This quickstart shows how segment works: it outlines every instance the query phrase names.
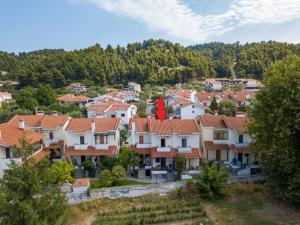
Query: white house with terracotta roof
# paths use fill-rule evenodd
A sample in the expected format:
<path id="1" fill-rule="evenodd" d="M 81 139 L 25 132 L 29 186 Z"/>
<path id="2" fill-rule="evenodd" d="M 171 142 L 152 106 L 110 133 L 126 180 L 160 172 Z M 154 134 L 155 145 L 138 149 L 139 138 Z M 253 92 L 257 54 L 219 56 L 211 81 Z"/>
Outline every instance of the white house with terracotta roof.
<path id="1" fill-rule="evenodd" d="M 81 83 L 71 83 L 70 85 L 65 88 L 68 90 L 68 91 L 77 93 L 82 92 L 86 92 L 87 89 L 85 85 Z"/>
<path id="2" fill-rule="evenodd" d="M 174 174 L 174 159 L 177 155 L 181 155 L 185 157 L 185 169 L 188 171 L 198 170 L 200 162 L 200 131 L 196 121 L 192 119 L 168 119 L 162 121 L 151 118 L 135 118 L 130 121 L 129 127 L 130 137 L 130 143 L 133 150 L 139 154 L 140 158 L 140 162 L 139 177 L 150 177 L 155 174 L 168 179 L 168 174 Z"/>
<path id="3" fill-rule="evenodd" d="M 136 106 L 132 104 L 120 103 L 106 104 L 108 103 L 100 103 L 89 106 L 87 109 L 87 117 L 90 118 L 120 118 L 122 123 L 124 124 L 128 124 L 129 123 L 129 119 L 133 118 L 136 114 L 137 110 Z"/>
<path id="4" fill-rule="evenodd" d="M 21 147 L 19 141 L 21 137 L 25 137 L 26 139 L 29 143 L 34 145 L 34 149 L 35 151 L 33 155 L 31 156 L 38 160 L 46 155 L 47 155 L 47 151 L 43 150 L 42 145 L 41 146 L 43 136 L 39 133 L 28 130 L 4 123 L 5 124 L 0 124 L 0 178 L 2 178 L 5 170 L 8 169 L 8 166 L 11 161 L 12 160 L 18 163 L 19 163 L 23 162 L 21 158 L 16 158 L 13 153 L 12 150 L 13 146 L 14 147 L 16 148 Z"/>
<path id="5" fill-rule="evenodd" d="M 140 92 L 141 90 L 141 85 L 137 83 L 133 82 L 128 82 L 128 90 L 137 91 L 135 92 Z"/>
<path id="6" fill-rule="evenodd" d="M 66 95 L 61 96 L 56 99 L 61 103 L 73 103 L 79 106 L 80 107 L 85 107 L 92 103 L 93 101 L 93 99 L 89 97 L 85 96 L 82 96 L 70 94 L 66 94 Z"/>
<path id="7" fill-rule="evenodd" d="M 139 101 L 139 95 L 137 92 L 129 90 L 124 90 L 126 91 L 113 91 L 100 96 L 95 97 L 93 100 L 95 104 L 100 103 L 123 103 L 134 102 Z"/>
<path id="8" fill-rule="evenodd" d="M 22 128 L 28 130 L 42 133 L 43 137 L 43 143 L 44 149 L 50 150 L 50 158 L 54 160 L 63 157 L 64 146 L 65 134 L 65 129 L 69 123 L 71 119 L 68 115 L 16 115 L 7 123 L 10 125 L 16 127 Z"/>
<path id="9" fill-rule="evenodd" d="M 261 87 L 261 83 L 257 80 L 253 79 L 241 78 L 234 79 L 226 78 L 207 78 L 204 82 L 205 88 L 209 90 L 221 90 L 222 88 L 226 86 L 229 87 L 235 87 L 240 86 L 246 90 L 257 90 Z"/>
<path id="10" fill-rule="evenodd" d="M 248 121 L 248 117 L 230 117 L 218 115 L 204 115 L 199 118 L 198 122 L 200 126 L 201 130 L 201 141 L 203 149 L 203 159 L 211 161 L 222 161 L 230 163 L 237 166 L 248 165 L 256 161 L 257 161 L 255 154 L 250 150 L 249 145 L 251 141 L 251 137 L 247 134 L 246 129 Z"/>
<path id="11" fill-rule="evenodd" d="M 119 148 L 119 138 L 120 118 L 73 118 L 68 125 L 65 130 L 65 149 L 64 156 L 68 159 L 72 160 L 76 165 L 80 164 L 84 161 L 90 159 L 95 163 L 99 162 L 101 156 L 113 156 L 118 154 Z"/>

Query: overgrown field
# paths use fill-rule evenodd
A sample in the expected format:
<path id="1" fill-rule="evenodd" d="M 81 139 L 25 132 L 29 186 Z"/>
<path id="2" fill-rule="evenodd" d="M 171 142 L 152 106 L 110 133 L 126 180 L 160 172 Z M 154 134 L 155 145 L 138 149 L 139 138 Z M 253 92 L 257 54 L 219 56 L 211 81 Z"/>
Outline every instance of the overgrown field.
<path id="1" fill-rule="evenodd" d="M 69 214 L 69 225 L 126 225 L 155 224 L 182 225 L 186 224 L 193 225 L 198 225 L 201 223 L 204 225 L 300 225 L 300 212 L 287 206 L 271 197 L 267 190 L 261 185 L 234 185 L 228 187 L 229 197 L 223 200 L 211 201 L 207 201 L 201 200 L 199 194 L 194 190 L 182 191 L 184 192 L 176 191 L 165 196 L 153 195 L 148 195 L 143 197 L 118 199 L 114 200 L 106 199 L 99 200 L 70 207 Z"/>

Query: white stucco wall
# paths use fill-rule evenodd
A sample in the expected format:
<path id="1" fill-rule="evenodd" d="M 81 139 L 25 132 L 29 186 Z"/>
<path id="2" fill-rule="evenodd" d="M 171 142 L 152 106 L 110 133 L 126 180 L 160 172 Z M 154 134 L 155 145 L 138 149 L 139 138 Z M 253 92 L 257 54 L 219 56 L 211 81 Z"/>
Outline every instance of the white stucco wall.
<path id="1" fill-rule="evenodd" d="M 181 107 L 180 113 L 181 119 L 195 119 L 197 116 L 202 115 L 205 113 L 205 109 L 201 107 L 194 104 L 189 105 L 184 107 Z"/>

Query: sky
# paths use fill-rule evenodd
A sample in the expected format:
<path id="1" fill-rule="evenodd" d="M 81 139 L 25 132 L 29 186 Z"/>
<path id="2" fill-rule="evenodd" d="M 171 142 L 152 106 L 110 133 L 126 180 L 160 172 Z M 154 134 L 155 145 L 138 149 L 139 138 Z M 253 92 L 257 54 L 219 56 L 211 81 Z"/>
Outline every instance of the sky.
<path id="1" fill-rule="evenodd" d="M 300 43 L 300 0 L 0 0 L 0 51 L 14 52 L 16 53 L 47 48 L 62 48 L 68 50 L 86 48 L 97 43 L 104 47 L 108 44 L 125 46 L 129 43 L 141 41 L 148 39 L 164 39 L 179 43 L 185 46 L 216 41 L 231 43 L 238 41 L 242 43 L 273 40 L 283 42 Z"/>

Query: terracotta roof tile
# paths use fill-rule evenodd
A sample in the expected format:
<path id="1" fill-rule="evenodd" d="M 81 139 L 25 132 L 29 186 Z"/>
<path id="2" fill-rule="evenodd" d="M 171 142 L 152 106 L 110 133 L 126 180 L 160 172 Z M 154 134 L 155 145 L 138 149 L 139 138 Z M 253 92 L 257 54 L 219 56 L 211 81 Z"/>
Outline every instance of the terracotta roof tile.
<path id="1" fill-rule="evenodd" d="M 192 151 L 191 152 L 177 153 L 177 155 L 182 156 L 186 158 L 201 158 L 202 155 L 201 154 L 200 149 L 196 148 L 192 148 Z"/>
<path id="2" fill-rule="evenodd" d="M 226 144 L 215 144 L 211 141 L 204 141 L 204 147 L 208 150 L 230 150 L 230 148 L 231 150 L 230 145 Z"/>
<path id="3" fill-rule="evenodd" d="M 38 143 L 42 140 L 43 136 L 41 133 L 39 133 L 27 130 L 20 129 L 16 127 L 5 123 L 6 124 L 0 124 L 0 144 L 2 145 L 15 146 L 20 147 L 19 140 L 22 136 L 26 136 L 25 137 L 31 144 Z"/>
<path id="4" fill-rule="evenodd" d="M 118 128 L 120 124 L 120 118 L 73 118 L 70 122 L 66 129 L 67 131 L 80 132 L 78 133 L 83 132 L 90 131 L 91 129 L 92 121 L 94 121 L 96 125 L 96 128 L 95 132 L 100 133 L 106 133 L 110 131 L 116 131 Z"/>
<path id="5" fill-rule="evenodd" d="M 60 126 L 63 126 L 67 121 L 69 117 L 68 115 L 17 115 L 13 117 L 8 123 L 10 125 L 17 127 L 19 126 L 19 121 L 22 120 L 25 122 L 25 126 L 26 128 L 33 127 L 40 127 L 44 129 L 54 129 Z"/>
<path id="6" fill-rule="evenodd" d="M 175 149 L 172 149 L 168 152 L 163 152 L 157 151 L 157 148 L 152 148 L 151 151 L 151 157 L 166 157 L 171 158 L 176 156 L 177 152 Z"/>
<path id="7" fill-rule="evenodd" d="M 176 133 L 182 135 L 191 135 L 191 134 L 200 132 L 200 131 L 196 122 L 194 119 L 183 119 L 185 120 L 179 119 L 174 119 L 170 121 L 172 128 L 173 133 Z"/>
<path id="8" fill-rule="evenodd" d="M 90 184 L 89 178 L 82 178 L 78 179 L 74 179 L 73 183 L 73 187 L 85 186 L 89 186 Z"/>
<path id="9" fill-rule="evenodd" d="M 204 127 L 211 127 L 219 129 L 226 129 L 227 127 L 223 119 L 224 116 L 222 115 L 203 115 L 199 117 L 200 122 L 201 122 Z"/>
<path id="10" fill-rule="evenodd" d="M 64 153 L 64 156 L 112 156 L 116 154 L 117 153 L 116 150 L 117 150 L 116 146 L 109 146 L 108 149 L 96 149 L 91 146 L 87 146 L 89 147 L 85 150 L 76 150 L 75 151 L 74 146 L 71 146 L 67 147 Z"/>
<path id="11" fill-rule="evenodd" d="M 247 117 L 224 117 L 224 119 L 228 127 L 228 128 L 236 130 L 239 133 L 245 133 L 247 129 L 247 126 L 249 122 L 249 118 Z"/>

